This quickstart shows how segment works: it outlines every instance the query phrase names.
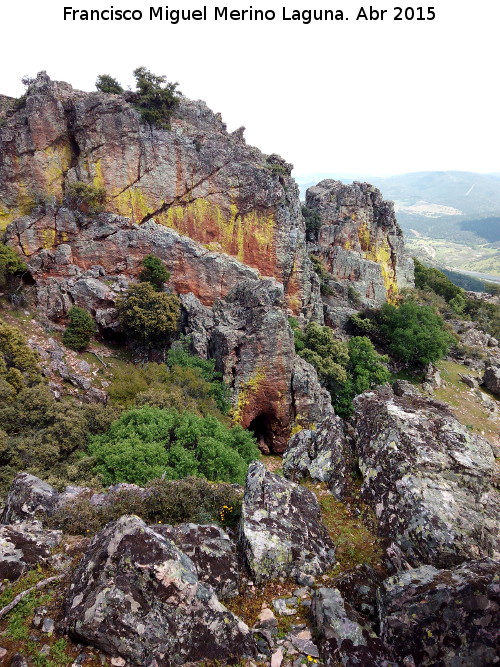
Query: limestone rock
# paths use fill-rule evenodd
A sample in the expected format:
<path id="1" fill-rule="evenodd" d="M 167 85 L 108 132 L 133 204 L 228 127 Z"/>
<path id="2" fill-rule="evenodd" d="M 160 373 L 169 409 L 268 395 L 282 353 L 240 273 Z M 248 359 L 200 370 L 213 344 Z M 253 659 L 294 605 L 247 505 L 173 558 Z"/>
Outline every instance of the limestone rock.
<path id="1" fill-rule="evenodd" d="M 336 667 L 339 663 L 348 667 L 388 667 L 395 664 L 390 661 L 389 653 L 381 641 L 360 624 L 361 619 L 357 615 L 344 600 L 338 589 L 320 588 L 316 591 L 313 601 L 312 609 L 317 631 L 320 638 L 320 654 L 326 667 Z"/>
<path id="2" fill-rule="evenodd" d="M 152 220 L 194 240 L 200 249 L 205 245 L 216 253 L 230 255 L 264 275 L 274 277 L 284 284 L 287 300 L 293 312 L 317 310 L 315 288 L 305 242 L 305 232 L 297 186 L 290 176 L 292 166 L 276 155 L 267 156 L 246 144 L 241 132 L 228 133 L 220 115 L 214 113 L 202 102 L 181 97 L 169 130 L 153 129 L 143 123 L 127 97 L 96 92 L 84 93 L 65 83 L 53 81 L 42 71 L 28 90 L 25 106 L 7 119 L 0 129 L 0 192 L 2 228 L 31 210 L 31 231 L 22 234 L 21 243 L 27 255 L 53 252 L 61 245 L 66 245 L 59 261 L 81 268 L 101 264 L 109 274 L 122 262 L 129 275 L 136 275 L 137 261 L 133 254 L 155 251 L 155 234 L 145 234 L 146 246 L 136 246 L 133 252 L 110 237 L 119 230 L 122 223 L 105 218 L 101 227 L 103 233 L 99 243 L 94 229 L 94 243 L 88 248 L 74 236 L 75 229 L 70 214 L 63 226 L 50 215 L 52 225 L 37 219 L 47 206 L 59 208 L 68 185 L 78 181 L 96 185 L 106 190 L 106 212 L 128 219 L 136 230 Z M 187 261 L 184 282 L 182 276 L 182 258 L 177 254 L 176 261 L 168 268 L 173 270 L 173 284 L 180 292 L 207 293 L 216 285 L 216 275 L 193 274 Z M 86 265 L 81 254 L 91 257 L 91 263 Z"/>
<path id="3" fill-rule="evenodd" d="M 413 286 L 413 261 L 405 254 L 402 231 L 397 223 L 392 202 L 384 201 L 380 192 L 369 184 L 356 182 L 347 186 L 339 181 L 328 179 L 307 190 L 306 197 L 306 206 L 320 214 L 321 226 L 316 244 L 311 246 L 312 251 L 319 256 L 334 280 L 348 285 L 357 292 L 361 303 L 365 305 L 381 305 L 386 299 L 390 299 L 403 287 Z"/>
<path id="4" fill-rule="evenodd" d="M 10 487 L 1 520 L 2 524 L 10 524 L 32 518 L 38 513 L 45 514 L 50 514 L 55 510 L 59 494 L 53 487 L 40 479 L 27 473 L 22 472 L 17 474 Z"/>
<path id="5" fill-rule="evenodd" d="M 388 388 L 363 394 L 355 399 L 356 448 L 363 477 L 362 498 L 374 508 L 382 532 L 398 545 L 413 566 L 428 563 L 440 567 L 447 567 L 478 557 L 498 554 L 500 549 L 498 518 L 500 504 L 497 492 L 493 490 L 494 460 L 490 443 L 474 435 L 457 421 L 445 404 L 418 396 L 394 396 Z"/>
<path id="6" fill-rule="evenodd" d="M 483 381 L 484 386 L 492 392 L 500 397 L 500 367 L 489 366 L 485 370 L 484 374 Z"/>
<path id="7" fill-rule="evenodd" d="M 478 665 L 485 666 L 498 664 L 498 642 L 500 638 L 500 562 L 486 558 L 466 563 L 452 570 L 439 570 L 427 565 L 391 577 L 384 582 L 379 591 L 379 601 L 381 624 L 381 638 L 392 647 L 395 657 L 402 660 L 411 656 L 416 666 L 423 667 L 438 665 L 453 667 L 457 665 Z"/>
<path id="8" fill-rule="evenodd" d="M 173 541 L 180 550 L 191 559 L 195 568 L 199 581 L 212 587 L 219 598 L 229 598 L 238 595 L 239 575 L 238 562 L 235 545 L 224 530 L 218 526 L 212 525 L 181 524 L 176 526 L 160 525 L 151 526 L 152 530 Z"/>
<path id="9" fill-rule="evenodd" d="M 54 548 L 59 544 L 62 538 L 62 531 L 44 530 L 40 522 L 31 520 L 11 525 L 0 525 L 0 580 L 6 579 L 13 581 L 17 579 L 27 570 L 44 564 Z"/>
<path id="10" fill-rule="evenodd" d="M 303 430 L 294 435 L 289 442 L 283 458 L 283 470 L 285 477 L 297 481 L 307 477 L 317 481 L 326 482 L 334 495 L 339 499 L 344 495 L 349 477 L 353 459 L 352 452 L 345 435 L 343 422 L 338 416 L 332 415 L 321 422 L 315 430 Z"/>
<path id="11" fill-rule="evenodd" d="M 219 602 L 212 589 L 199 581 L 193 563 L 170 541 L 146 526 L 138 517 L 125 516 L 110 524 L 96 536 L 74 574 L 67 596 L 65 609 L 67 629 L 73 637 L 88 643 L 112 655 L 118 655 L 134 664 L 166 666 L 206 659 L 225 659 L 237 661 L 256 652 L 248 627 Z"/>
<path id="12" fill-rule="evenodd" d="M 292 382 L 293 403 L 295 412 L 295 419 L 297 423 L 309 427 L 317 424 L 329 415 L 333 415 L 334 413 L 329 392 L 320 385 L 316 370 L 312 365 L 297 355 L 294 359 Z"/>
<path id="13" fill-rule="evenodd" d="M 295 577 L 300 573 L 316 575 L 331 567 L 335 561 L 333 544 L 321 522 L 319 507 L 315 496 L 307 489 L 267 471 L 262 463 L 254 462 L 249 467 L 243 504 L 240 528 L 240 542 L 253 579 L 257 583 L 283 576 Z"/>

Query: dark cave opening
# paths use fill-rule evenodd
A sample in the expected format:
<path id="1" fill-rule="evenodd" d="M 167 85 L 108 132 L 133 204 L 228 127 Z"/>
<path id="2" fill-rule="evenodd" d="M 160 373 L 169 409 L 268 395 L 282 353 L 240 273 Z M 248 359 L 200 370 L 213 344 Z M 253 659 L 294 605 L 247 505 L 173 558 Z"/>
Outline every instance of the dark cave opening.
<path id="1" fill-rule="evenodd" d="M 273 448 L 274 436 L 273 427 L 276 421 L 275 417 L 273 415 L 266 413 L 261 413 L 252 420 L 248 428 L 255 436 L 259 449 L 265 454 L 269 454 L 273 452 Z"/>

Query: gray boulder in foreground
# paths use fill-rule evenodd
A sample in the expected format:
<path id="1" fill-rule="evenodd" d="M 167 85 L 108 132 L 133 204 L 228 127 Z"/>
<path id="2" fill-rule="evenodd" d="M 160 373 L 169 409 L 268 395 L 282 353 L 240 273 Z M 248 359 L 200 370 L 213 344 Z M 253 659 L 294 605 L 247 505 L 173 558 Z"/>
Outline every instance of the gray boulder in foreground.
<path id="1" fill-rule="evenodd" d="M 103 529 L 94 539 L 75 572 L 66 598 L 65 609 L 67 629 L 72 637 L 96 647 L 111 655 L 118 655 L 136 665 L 172 666 L 205 659 L 225 659 L 235 661 L 255 653 L 253 639 L 248 627 L 221 604 L 210 587 L 200 583 L 192 561 L 176 547 L 172 541 L 161 536 L 136 516 L 124 516 Z"/>
<path id="2" fill-rule="evenodd" d="M 0 525 L 0 581 L 6 579 L 13 581 L 18 578 L 27 570 L 43 564 L 50 555 L 53 549 L 61 542 L 63 532 L 56 530 L 44 530 L 39 521 L 27 521 L 11 525 Z"/>
<path id="3" fill-rule="evenodd" d="M 361 490 L 362 498 L 372 506 L 378 519 L 381 532 L 398 545 L 411 565 L 416 566 L 426 563 L 445 568 L 485 556 L 497 557 L 500 553 L 499 517 L 500 513 L 500 496 L 493 486 L 495 463 L 491 446 L 485 439 L 475 435 L 457 421 L 446 404 L 417 396 L 395 396 L 388 388 L 363 394 L 355 399 L 356 446 L 363 482 Z"/>
<path id="4" fill-rule="evenodd" d="M 379 590 L 378 596 L 381 625 L 381 639 L 391 646 L 396 658 L 401 659 L 402 664 L 414 664 L 420 667 L 440 666 L 445 667 L 485 667 L 499 664 L 498 646 L 500 639 L 500 562 L 486 558 L 466 563 L 452 570 L 438 570 L 428 565 L 404 572 L 385 580 Z M 415 662 L 402 662 L 410 656 Z"/>
<path id="5" fill-rule="evenodd" d="M 313 493 L 307 489 L 268 471 L 262 463 L 254 462 L 249 466 L 244 497 L 240 529 L 240 539 L 246 560 L 253 578 L 256 583 L 279 577 L 297 577 L 301 572 L 315 576 L 323 572 L 335 563 L 334 547 L 325 527 L 321 522 L 319 505 Z"/>
<path id="6" fill-rule="evenodd" d="M 43 481 L 37 477 L 25 472 L 21 472 L 16 475 L 11 485 L 8 493 L 4 510 L 1 519 L 1 523 L 6 524 L 10 524 L 32 518 L 38 514 L 50 514 L 55 510 L 58 500 L 59 495 L 56 489 L 49 484 Z"/>

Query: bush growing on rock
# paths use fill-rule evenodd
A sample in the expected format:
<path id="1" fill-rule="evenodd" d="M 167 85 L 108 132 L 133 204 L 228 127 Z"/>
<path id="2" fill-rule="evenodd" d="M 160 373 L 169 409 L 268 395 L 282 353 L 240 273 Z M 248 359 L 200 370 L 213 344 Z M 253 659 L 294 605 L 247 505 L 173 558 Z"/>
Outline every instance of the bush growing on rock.
<path id="1" fill-rule="evenodd" d="M 179 102 L 179 98 L 177 89 L 178 83 L 167 82 L 167 77 L 155 75 L 144 67 L 140 67 L 134 70 L 133 74 L 136 80 L 136 85 L 138 97 L 135 105 L 141 115 L 141 119 L 145 122 L 163 129 L 170 129 L 170 124 L 172 115 Z"/>
<path id="2" fill-rule="evenodd" d="M 129 337 L 150 348 L 167 348 L 180 328 L 180 301 L 176 295 L 157 291 L 151 283 L 144 282 L 131 285 L 124 296 L 117 299 L 116 304 L 121 325 Z"/>
<path id="3" fill-rule="evenodd" d="M 88 347 L 90 341 L 96 330 L 95 322 L 89 312 L 82 308 L 74 306 L 68 311 L 68 316 L 70 321 L 63 335 L 63 342 L 65 346 L 71 349 L 79 351 L 83 350 Z"/>
<path id="4" fill-rule="evenodd" d="M 313 242 L 317 241 L 319 231 L 321 227 L 321 217 L 319 213 L 313 209 L 306 206 L 302 206 L 302 214 L 304 218 L 305 222 L 306 232 L 308 242 Z"/>
<path id="5" fill-rule="evenodd" d="M 107 93 L 120 94 L 124 92 L 123 88 L 117 80 L 111 76 L 107 74 L 98 75 L 96 82 L 96 89 L 102 92 Z"/>
<path id="6" fill-rule="evenodd" d="M 187 412 L 180 413 L 174 409 L 165 410 L 148 406 L 129 410 L 113 423 L 107 432 L 94 438 L 89 447 L 89 454 L 95 458 L 98 471 L 105 485 L 121 482 L 143 484 L 157 477 L 165 477 L 169 479 L 179 479 L 190 475 L 203 476 L 210 480 L 243 483 L 249 462 L 258 458 L 259 454 L 255 441 L 251 434 L 238 426 L 229 428 L 212 416 L 202 418 Z"/>
<path id="7" fill-rule="evenodd" d="M 161 259 L 153 255 L 149 254 L 142 260 L 143 268 L 139 276 L 139 280 L 142 282 L 148 282 L 152 284 L 158 292 L 162 290 L 164 284 L 170 279 L 170 274 Z"/>
<path id="8" fill-rule="evenodd" d="M 0 242 L 0 289 L 5 287 L 10 277 L 16 274 L 26 271 L 28 267 L 11 248 Z"/>
<path id="9" fill-rule="evenodd" d="M 88 496 L 82 496 L 58 509 L 49 520 L 49 526 L 62 530 L 66 533 L 87 535 L 97 532 L 110 522 L 115 520 L 126 514 L 135 514 L 149 524 L 210 523 L 221 523 L 226 526 L 235 526 L 241 512 L 242 492 L 228 483 L 213 483 L 199 477 L 189 477 L 181 480 L 153 479 L 142 489 L 122 489 L 110 496 L 109 502 L 93 504 Z M 231 508 L 231 512 L 222 512 L 224 506 Z"/>
<path id="10" fill-rule="evenodd" d="M 447 354 L 455 339 L 445 328 L 443 319 L 427 306 L 421 306 L 415 302 L 409 301 L 398 308 L 386 303 L 380 310 L 377 317 L 381 336 L 392 355 L 411 366 L 436 362 Z"/>
<path id="11" fill-rule="evenodd" d="M 0 320 L 0 403 L 14 398 L 16 394 L 24 388 L 33 386 L 41 382 L 42 378 L 38 354 L 28 346 L 26 338 L 17 328 L 9 325 Z"/>
<path id="12" fill-rule="evenodd" d="M 70 208 L 74 209 L 86 214 L 95 215 L 103 211 L 105 206 L 106 194 L 105 188 L 101 188 L 84 182 L 77 181 L 68 185 L 66 189 L 65 199 Z"/>
<path id="13" fill-rule="evenodd" d="M 335 339 L 333 332 L 329 327 L 320 325 L 314 322 L 310 322 L 306 328 L 304 338 L 304 349 L 299 352 L 300 356 L 313 365 L 316 369 L 321 380 L 327 388 L 331 388 L 336 384 L 342 384 L 347 380 L 346 366 L 349 359 L 347 347 L 342 341 Z"/>

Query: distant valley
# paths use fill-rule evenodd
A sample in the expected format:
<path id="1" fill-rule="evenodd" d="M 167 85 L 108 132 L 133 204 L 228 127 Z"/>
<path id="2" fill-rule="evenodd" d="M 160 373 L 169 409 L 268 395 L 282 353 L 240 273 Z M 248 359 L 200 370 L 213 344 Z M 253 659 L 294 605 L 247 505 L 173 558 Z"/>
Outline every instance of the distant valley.
<path id="1" fill-rule="evenodd" d="M 468 172 L 447 171 L 443 172 L 419 172 L 387 177 L 333 174 L 296 174 L 303 198 L 307 188 L 326 178 L 333 178 L 347 182 L 354 180 L 366 181 L 378 187 L 385 198 L 394 201 L 398 220 L 405 233 L 407 245 L 412 252 L 427 263 L 457 271 L 472 272 L 483 279 L 500 280 L 500 175 Z"/>

